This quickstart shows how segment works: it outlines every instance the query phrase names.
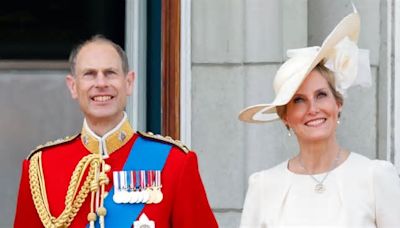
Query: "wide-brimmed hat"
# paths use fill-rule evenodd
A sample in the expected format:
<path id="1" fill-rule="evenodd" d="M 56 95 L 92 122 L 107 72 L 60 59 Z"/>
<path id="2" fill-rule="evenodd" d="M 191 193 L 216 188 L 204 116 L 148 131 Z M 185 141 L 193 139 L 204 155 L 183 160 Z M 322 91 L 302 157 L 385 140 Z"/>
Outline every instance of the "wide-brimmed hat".
<path id="1" fill-rule="evenodd" d="M 358 12 L 353 12 L 342 19 L 322 43 L 321 47 L 312 47 L 288 50 L 287 54 L 289 58 L 279 69 L 276 74 L 273 85 L 276 96 L 272 103 L 266 104 L 259 104 L 248 107 L 241 111 L 239 115 L 239 119 L 246 122 L 255 123 L 269 122 L 280 118 L 276 112 L 276 107 L 286 105 L 291 99 L 309 73 L 321 62 L 325 64 L 328 68 L 334 72 L 336 85 L 337 90 L 341 92 L 349 87 L 355 79 L 357 74 L 358 50 L 357 44 L 360 28 L 360 18 Z"/>

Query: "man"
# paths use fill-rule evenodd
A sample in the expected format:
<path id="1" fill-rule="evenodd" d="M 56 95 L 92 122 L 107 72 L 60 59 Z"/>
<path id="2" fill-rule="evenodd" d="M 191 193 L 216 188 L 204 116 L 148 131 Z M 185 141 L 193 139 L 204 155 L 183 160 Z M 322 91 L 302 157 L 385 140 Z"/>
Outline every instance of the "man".
<path id="1" fill-rule="evenodd" d="M 123 50 L 111 41 L 99 36 L 96 36 L 77 47 L 70 55 L 71 73 L 65 79 L 73 99 L 77 100 L 85 117 L 81 133 L 76 136 L 44 145 L 34 150 L 28 158 L 24 160 L 14 227 L 120 227 L 218 227 L 208 203 L 198 170 L 196 156 L 178 141 L 145 133 L 134 133 L 124 112 L 127 96 L 131 96 L 134 80 L 134 72 L 128 72 L 127 58 Z"/>

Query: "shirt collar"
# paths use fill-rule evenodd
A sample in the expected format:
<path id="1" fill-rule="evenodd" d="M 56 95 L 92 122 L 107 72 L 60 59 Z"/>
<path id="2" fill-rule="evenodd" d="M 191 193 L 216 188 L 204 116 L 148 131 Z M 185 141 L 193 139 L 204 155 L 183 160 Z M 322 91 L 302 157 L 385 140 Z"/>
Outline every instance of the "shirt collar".
<path id="1" fill-rule="evenodd" d="M 84 120 L 81 135 L 81 140 L 86 149 L 88 149 L 92 153 L 101 154 L 104 159 L 109 157 L 108 156 L 112 153 L 120 148 L 124 145 L 130 140 L 134 133 L 132 128 L 128 121 L 126 113 L 124 111 L 124 115 L 121 121 L 111 130 L 105 134 L 101 137 L 92 131 L 87 124 L 86 119 Z"/>

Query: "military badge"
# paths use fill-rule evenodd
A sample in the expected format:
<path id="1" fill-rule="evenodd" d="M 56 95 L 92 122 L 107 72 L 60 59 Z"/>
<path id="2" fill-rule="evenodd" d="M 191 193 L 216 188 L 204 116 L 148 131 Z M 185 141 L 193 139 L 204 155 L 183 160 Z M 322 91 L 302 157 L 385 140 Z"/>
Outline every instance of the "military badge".
<path id="1" fill-rule="evenodd" d="M 147 216 L 143 213 L 140 217 L 139 220 L 135 221 L 134 220 L 133 228 L 155 228 L 155 224 L 154 221 L 149 220 Z"/>

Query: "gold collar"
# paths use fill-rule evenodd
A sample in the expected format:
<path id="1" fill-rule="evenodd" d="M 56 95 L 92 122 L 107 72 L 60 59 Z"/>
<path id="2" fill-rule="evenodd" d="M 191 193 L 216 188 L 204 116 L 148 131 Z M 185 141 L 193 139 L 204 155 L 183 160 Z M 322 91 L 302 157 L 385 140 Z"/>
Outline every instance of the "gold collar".
<path id="1" fill-rule="evenodd" d="M 98 154 L 102 154 L 103 158 L 108 158 L 109 154 L 110 154 L 122 147 L 126 143 L 130 140 L 134 133 L 134 132 L 128 120 L 125 112 L 124 116 L 120 123 L 113 129 L 106 133 L 104 136 L 100 137 L 93 132 L 88 126 L 85 119 L 84 121 L 81 134 L 81 138 L 82 142 L 86 149 L 88 149 L 91 153 Z"/>

